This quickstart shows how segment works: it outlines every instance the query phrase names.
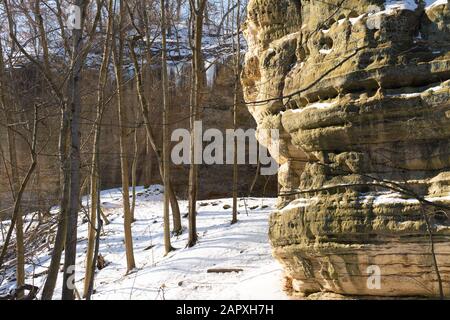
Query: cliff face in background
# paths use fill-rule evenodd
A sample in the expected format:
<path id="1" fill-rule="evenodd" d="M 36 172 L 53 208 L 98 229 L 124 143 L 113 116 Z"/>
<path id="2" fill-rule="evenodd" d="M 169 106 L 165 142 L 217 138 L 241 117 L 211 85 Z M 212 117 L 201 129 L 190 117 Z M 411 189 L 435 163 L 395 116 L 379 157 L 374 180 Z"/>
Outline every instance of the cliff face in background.
<path id="1" fill-rule="evenodd" d="M 47 146 L 39 155 L 37 171 L 32 183 L 25 193 L 24 211 L 29 212 L 40 210 L 44 211 L 59 203 L 59 170 L 58 153 L 59 113 L 50 108 L 53 113 L 43 120 L 46 124 L 39 128 L 43 137 L 41 143 Z M 223 131 L 233 128 L 233 115 L 232 110 L 235 78 L 232 68 L 232 62 L 225 59 L 217 62 L 209 76 L 204 92 L 202 119 L 204 132 L 211 127 Z M 119 146 L 119 135 L 116 103 L 114 99 L 109 105 L 104 117 L 101 138 L 100 165 L 103 190 L 121 186 Z M 171 131 L 181 128 L 189 129 L 189 76 L 190 64 L 186 63 L 177 73 L 171 71 L 171 118 L 172 122 Z M 205 165 L 200 167 L 199 199 L 209 199 L 230 197 L 232 192 L 233 169 L 231 165 Z M 162 184 L 154 151 L 147 152 L 145 131 L 143 127 L 138 130 L 137 185 Z M 161 128 L 162 110 L 159 68 L 155 68 L 152 72 L 146 72 L 146 88 L 147 98 L 151 105 L 151 116 L 157 141 L 162 142 L 162 132 Z M 82 152 L 83 164 L 90 164 L 90 138 L 96 101 L 96 93 L 83 96 L 83 117 L 81 133 L 82 139 L 85 143 Z M 127 106 L 130 127 L 135 126 L 136 111 L 141 122 L 139 106 L 134 82 L 130 81 L 124 88 L 124 102 Z M 189 167 L 172 165 L 172 184 L 180 199 L 187 198 L 188 177 Z M 241 165 L 239 169 L 239 196 L 247 196 L 256 174 L 257 165 Z M 24 79 L 15 86 L 21 89 L 35 86 L 40 82 L 38 73 L 32 66 L 15 70 L 17 79 Z M 267 180 L 260 175 L 255 185 L 252 196 L 273 196 L 277 189 L 276 175 Z M 10 207 L 12 202 L 7 175 L 2 162 L 0 169 L 0 210 Z M 245 130 L 255 128 L 255 121 L 243 105 L 238 110 L 238 126 Z M 83 89 L 86 93 L 96 87 L 97 70 L 87 68 L 83 74 Z M 40 98 L 44 100 L 49 91 L 41 88 L 29 92 L 27 96 L 22 97 L 25 106 L 33 106 L 30 102 Z M 28 147 L 21 140 L 17 139 L 21 164 L 24 172 L 29 165 Z M 134 156 L 134 135 L 131 128 L 126 147 L 130 159 L 129 163 L 130 167 Z M 0 145 L 7 159 L 6 131 L 0 126 Z M 89 165 L 84 165 L 82 169 L 83 182 L 89 174 Z M 88 179 L 83 186 L 83 194 L 88 193 Z M 8 217 L 9 212 L 0 214 L 0 219 Z M 30 109 L 28 116 L 33 117 Z"/>
<path id="2" fill-rule="evenodd" d="M 450 5 L 442 1 L 327 0 L 251 0 L 248 6 L 248 19 L 245 30 L 249 47 L 242 79 L 246 102 L 258 101 L 248 106 L 260 129 L 279 129 L 281 137 L 279 152 L 272 149 L 280 164 L 279 181 L 286 196 L 279 198 L 280 210 L 271 215 L 270 236 L 275 256 L 283 263 L 293 291 L 302 294 L 324 291 L 355 295 L 398 296 L 439 296 L 437 275 L 434 269 L 427 224 L 423 212 L 427 212 L 432 230 L 436 256 L 445 294 L 450 295 L 450 218 L 437 208 L 421 206 L 415 198 L 425 197 L 432 202 L 450 206 L 450 53 Z M 381 287 L 368 285 L 369 273 L 379 268 L 381 272 Z M 391 189 L 379 186 L 388 180 Z M 397 187 L 409 192 L 396 192 Z M 298 194 L 308 190 L 317 191 Z"/>

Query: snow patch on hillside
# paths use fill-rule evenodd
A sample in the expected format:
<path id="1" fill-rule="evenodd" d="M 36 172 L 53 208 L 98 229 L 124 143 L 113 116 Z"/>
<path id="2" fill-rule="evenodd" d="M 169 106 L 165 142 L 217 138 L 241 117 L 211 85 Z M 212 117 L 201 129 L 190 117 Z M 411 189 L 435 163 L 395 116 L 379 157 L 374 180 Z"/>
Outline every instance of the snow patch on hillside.
<path id="1" fill-rule="evenodd" d="M 101 196 L 102 208 L 112 223 L 106 226 L 101 236 L 100 253 L 106 260 L 107 266 L 96 274 L 94 299 L 117 299 L 121 300 L 138 299 L 154 300 L 161 299 L 257 299 L 269 300 L 288 299 L 282 290 L 283 276 L 281 265 L 272 258 L 268 235 L 268 219 L 270 212 L 274 210 L 276 199 L 260 199 L 252 198 L 239 201 L 239 222 L 231 226 L 231 199 L 199 201 L 198 224 L 199 244 L 192 248 L 186 248 L 187 232 L 178 237 L 172 237 L 172 244 L 177 250 L 164 257 L 162 206 L 163 186 L 154 186 L 148 189 L 138 188 L 135 216 L 137 220 L 133 225 L 133 238 L 134 250 L 137 267 L 132 273 L 126 275 L 126 261 L 124 243 L 121 190 L 117 189 L 102 191 Z M 27 283 L 42 287 L 46 277 L 45 273 L 50 261 L 50 252 L 38 252 L 27 264 Z M 83 289 L 84 265 L 88 224 L 80 215 L 78 234 L 76 277 L 76 287 L 80 293 Z M 0 295 L 14 287 L 14 270 L 10 268 L 5 280 L 0 285 Z M 236 268 L 244 270 L 239 273 L 211 274 L 206 271 L 211 268 Z M 54 299 L 59 299 L 61 294 L 62 273 L 60 273 Z M 187 201 L 180 201 L 180 209 L 186 213 Z M 183 219 L 183 226 L 187 227 L 187 219 Z M 85 198 L 84 205 L 88 204 Z"/>

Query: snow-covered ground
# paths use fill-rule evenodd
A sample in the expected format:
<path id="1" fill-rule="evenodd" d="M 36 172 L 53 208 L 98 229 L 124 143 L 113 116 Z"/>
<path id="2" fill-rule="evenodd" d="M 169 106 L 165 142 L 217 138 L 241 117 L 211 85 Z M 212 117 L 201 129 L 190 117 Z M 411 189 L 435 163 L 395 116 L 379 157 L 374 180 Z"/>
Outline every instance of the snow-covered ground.
<path id="1" fill-rule="evenodd" d="M 178 237 L 172 237 L 172 245 L 178 249 L 165 257 L 162 233 L 162 186 L 154 186 L 149 189 L 139 188 L 135 216 L 137 220 L 133 225 L 134 252 L 137 266 L 134 272 L 126 275 L 126 260 L 124 248 L 123 224 L 120 189 L 104 191 L 101 198 L 102 206 L 112 223 L 104 227 L 100 245 L 100 253 L 106 260 L 107 266 L 96 274 L 94 299 L 252 299 L 275 300 L 288 298 L 282 290 L 282 268 L 272 257 L 268 238 L 268 217 L 274 206 L 275 199 L 242 199 L 239 203 L 239 223 L 230 226 L 231 209 L 224 209 L 232 203 L 231 199 L 199 201 L 198 228 L 199 244 L 192 248 L 186 248 L 187 232 Z M 80 217 L 76 281 L 77 290 L 82 292 L 83 284 L 87 231 L 88 223 L 83 223 Z M 42 287 L 45 275 L 33 278 L 33 274 L 38 275 L 47 269 L 50 251 L 36 254 L 32 264 L 27 265 L 28 278 L 27 283 Z M 209 268 L 235 268 L 242 269 L 242 273 L 207 274 Z M 54 299 L 60 297 L 62 272 L 60 274 Z M 0 292 L 8 290 L 14 283 L 1 283 Z M 187 205 L 186 201 L 180 201 L 180 207 L 185 213 Z M 187 219 L 183 218 L 183 225 L 187 227 Z"/>

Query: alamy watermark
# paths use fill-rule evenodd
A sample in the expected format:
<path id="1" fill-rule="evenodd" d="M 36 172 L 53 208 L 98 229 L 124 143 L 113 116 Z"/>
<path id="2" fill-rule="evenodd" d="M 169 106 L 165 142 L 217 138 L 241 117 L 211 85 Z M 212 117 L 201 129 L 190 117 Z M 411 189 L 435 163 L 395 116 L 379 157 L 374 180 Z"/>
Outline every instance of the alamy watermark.
<path id="1" fill-rule="evenodd" d="M 367 269 L 368 278 L 367 281 L 367 288 L 370 290 L 380 290 L 381 288 L 381 279 L 382 275 L 380 266 L 374 265 L 369 265 Z"/>
<path id="2" fill-rule="evenodd" d="M 81 28 L 81 9 L 79 6 L 75 5 L 69 5 L 68 7 L 64 8 L 64 11 L 67 17 L 66 22 L 66 27 L 70 30 L 80 30 Z"/>
<path id="3" fill-rule="evenodd" d="M 75 265 L 71 265 L 67 267 L 66 273 L 68 276 L 66 282 L 66 286 L 69 290 L 73 290 L 76 288 L 75 285 L 75 273 L 76 267 Z"/>
<path id="4" fill-rule="evenodd" d="M 203 131 L 203 126 L 201 121 L 196 121 L 194 127 L 192 138 L 190 131 L 186 129 L 177 129 L 172 133 L 171 138 L 172 142 L 178 142 L 172 149 L 171 156 L 172 162 L 177 165 L 187 165 L 191 164 L 191 138 L 194 139 L 194 153 L 193 158 L 194 164 L 201 165 L 230 165 L 234 164 L 234 160 L 235 140 L 237 144 L 237 164 L 242 165 L 251 164 L 256 165 L 261 162 L 261 175 L 274 175 L 278 173 L 279 166 L 276 160 L 269 155 L 267 148 L 260 144 L 256 138 L 257 135 L 270 146 L 270 150 L 273 156 L 278 157 L 279 147 L 279 131 L 274 129 L 260 129 L 258 132 L 252 128 L 245 131 L 242 129 L 230 129 L 226 130 L 225 135 L 222 131 L 213 128 Z"/>

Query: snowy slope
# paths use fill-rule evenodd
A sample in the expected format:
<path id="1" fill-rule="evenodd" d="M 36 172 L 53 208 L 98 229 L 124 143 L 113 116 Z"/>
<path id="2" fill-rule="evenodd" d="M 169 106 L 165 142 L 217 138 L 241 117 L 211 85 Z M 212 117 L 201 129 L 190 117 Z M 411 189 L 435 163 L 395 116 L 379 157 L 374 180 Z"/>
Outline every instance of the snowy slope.
<path id="1" fill-rule="evenodd" d="M 231 199 L 214 200 L 200 202 L 198 220 L 199 244 L 193 248 L 185 249 L 187 233 L 177 238 L 172 237 L 173 245 L 177 250 L 164 257 L 164 251 L 162 233 L 162 186 L 153 186 L 150 190 L 139 189 L 135 216 L 138 220 L 133 224 L 134 246 L 137 269 L 129 275 L 125 275 L 126 265 L 123 238 L 123 222 L 121 206 L 121 193 L 119 189 L 102 192 L 102 205 L 111 222 L 104 230 L 101 239 L 100 252 L 107 262 L 107 267 L 96 273 L 95 293 L 92 299 L 265 299 L 269 300 L 288 299 L 282 290 L 282 274 L 281 267 L 272 257 L 267 234 L 269 213 L 273 208 L 275 199 L 249 199 L 240 201 L 239 224 L 230 226 L 231 209 L 223 209 L 225 204 L 231 205 Z M 87 223 L 83 224 L 80 217 L 76 283 L 78 291 L 83 291 L 84 259 L 86 249 Z M 32 275 L 42 273 L 49 264 L 49 252 L 43 252 L 34 259 L 34 267 L 29 264 L 27 270 L 29 278 L 26 282 L 41 287 L 46 275 L 32 279 Z M 242 273 L 222 274 L 207 274 L 207 268 L 243 268 Z M 0 292 L 8 290 L 14 283 L 1 283 Z M 60 274 L 55 298 L 59 298 L 62 274 Z M 184 212 L 188 203 L 181 201 L 180 207 Z M 183 218 L 183 225 L 187 226 L 187 220 Z M 247 204 L 248 216 L 244 205 Z"/>

